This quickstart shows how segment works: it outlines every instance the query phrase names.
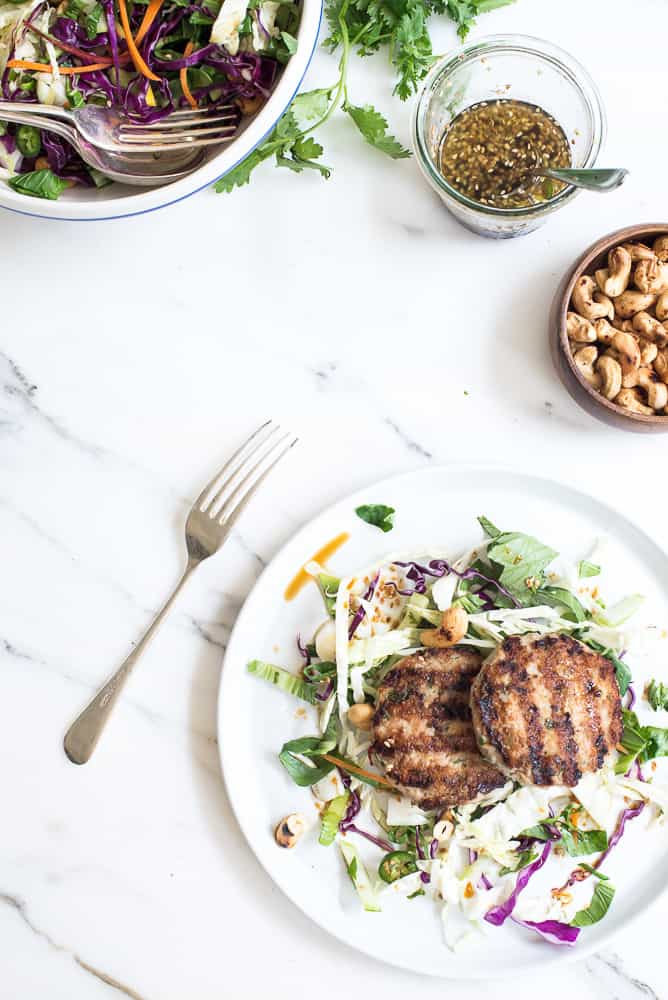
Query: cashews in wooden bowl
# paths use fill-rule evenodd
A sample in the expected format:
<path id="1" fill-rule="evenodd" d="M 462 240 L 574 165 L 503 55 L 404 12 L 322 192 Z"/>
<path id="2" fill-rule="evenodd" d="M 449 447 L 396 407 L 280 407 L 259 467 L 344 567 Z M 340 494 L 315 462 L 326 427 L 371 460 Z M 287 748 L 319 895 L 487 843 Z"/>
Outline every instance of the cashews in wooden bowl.
<path id="1" fill-rule="evenodd" d="M 626 429 L 641 431 L 668 431 L 668 224 L 631 227 L 611 234 L 590 247 L 561 283 L 553 304 L 550 323 L 550 335 L 553 360 L 563 383 L 573 398 L 593 416 Z"/>

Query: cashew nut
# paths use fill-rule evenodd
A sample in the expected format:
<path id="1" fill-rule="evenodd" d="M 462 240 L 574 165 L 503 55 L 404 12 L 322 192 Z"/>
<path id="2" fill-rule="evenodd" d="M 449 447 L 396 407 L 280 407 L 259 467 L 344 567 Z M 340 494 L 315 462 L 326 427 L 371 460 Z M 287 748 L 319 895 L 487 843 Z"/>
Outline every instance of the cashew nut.
<path id="1" fill-rule="evenodd" d="M 658 354 L 658 348 L 656 344 L 649 341 L 644 341 L 640 345 L 640 358 L 641 368 L 651 366 L 655 360 Z"/>
<path id="2" fill-rule="evenodd" d="M 630 254 L 624 247 L 620 246 L 611 250 L 608 257 L 607 277 L 603 284 L 599 286 L 604 294 L 611 298 L 615 298 L 622 294 L 628 287 L 632 266 L 632 259 Z M 599 273 L 607 273 L 596 271 L 597 281 Z"/>
<path id="3" fill-rule="evenodd" d="M 612 346 L 619 364 L 620 364 L 623 376 L 638 369 L 640 365 L 640 348 L 637 339 L 631 334 L 618 331 L 613 339 Z"/>
<path id="4" fill-rule="evenodd" d="M 597 336 L 592 323 L 588 320 L 574 312 L 570 311 L 567 314 L 567 321 L 566 328 L 568 338 L 577 343 L 591 343 L 595 341 Z"/>
<path id="5" fill-rule="evenodd" d="M 643 244 L 637 243 L 628 243 L 622 245 L 622 248 L 629 253 L 633 262 L 636 262 L 642 260 L 653 260 L 655 255 L 652 249 Z"/>
<path id="6" fill-rule="evenodd" d="M 637 374 L 637 385 L 645 391 L 647 398 L 647 404 L 655 411 L 662 410 L 668 403 L 668 386 L 662 382 L 657 374 L 648 368 L 640 368 Z"/>
<path id="7" fill-rule="evenodd" d="M 603 268 L 595 271 L 594 273 L 594 277 L 600 291 L 605 293 L 605 286 L 609 278 L 609 272 L 607 268 Z"/>
<path id="8" fill-rule="evenodd" d="M 630 319 L 638 312 L 649 309 L 653 305 L 656 300 L 657 295 L 631 290 L 627 290 L 614 300 L 615 315 L 622 319 Z"/>
<path id="9" fill-rule="evenodd" d="M 594 346 L 587 346 L 581 348 L 574 354 L 573 359 L 578 370 L 587 383 L 594 388 L 599 389 L 601 382 L 601 377 L 599 373 L 594 370 L 594 364 L 598 356 L 598 349 Z"/>
<path id="10" fill-rule="evenodd" d="M 618 361 L 608 355 L 604 355 L 598 358 L 595 365 L 596 371 L 601 376 L 601 382 L 600 391 L 607 399 L 612 400 L 618 395 L 622 388 L 622 368 Z"/>
<path id="11" fill-rule="evenodd" d="M 588 275 L 582 275 L 576 282 L 572 295 L 572 301 L 574 310 L 586 319 L 591 320 L 606 316 L 611 319 L 614 314 L 614 307 L 611 301 L 600 292 L 596 290 L 594 279 Z"/>
<path id="12" fill-rule="evenodd" d="M 621 390 L 614 400 L 615 403 L 628 410 L 640 414 L 649 415 L 653 415 L 653 411 L 651 407 L 645 405 L 641 400 L 636 389 L 630 388 Z"/>
<path id="13" fill-rule="evenodd" d="M 657 344 L 658 347 L 662 348 L 668 345 L 668 332 L 664 326 L 647 312 L 641 311 L 635 315 L 632 322 L 634 331 L 643 338 Z"/>
<path id="14" fill-rule="evenodd" d="M 617 316 L 615 316 L 611 322 L 611 324 L 615 329 L 620 330 L 624 332 L 633 332 L 633 325 L 631 319 L 622 319 Z"/>
<path id="15" fill-rule="evenodd" d="M 655 371 L 663 381 L 668 381 L 668 350 L 664 350 L 658 352 L 654 362 L 654 369 Z"/>
<path id="16" fill-rule="evenodd" d="M 615 334 L 620 327 L 615 328 L 606 318 L 600 318 L 593 323 L 595 335 L 595 339 L 601 343 L 607 345 L 611 344 Z"/>
<path id="17" fill-rule="evenodd" d="M 658 297 L 655 307 L 655 311 L 657 319 L 662 322 L 668 319 L 668 292 L 664 292 Z"/>
<path id="18" fill-rule="evenodd" d="M 437 628 L 421 631 L 421 642 L 425 647 L 444 648 L 454 646 L 465 637 L 468 627 L 468 614 L 460 607 L 452 606 L 443 613 L 441 625 Z"/>
<path id="19" fill-rule="evenodd" d="M 248 116 L 256 113 L 260 108 L 264 102 L 265 98 L 261 95 L 256 95 L 252 97 L 237 97 L 236 102 L 243 115 Z"/>
<path id="20" fill-rule="evenodd" d="M 282 819 L 275 829 L 275 839 L 278 845 L 284 848 L 293 848 L 306 830 L 306 821 L 303 815 L 298 813 L 288 815 Z"/>
<path id="21" fill-rule="evenodd" d="M 643 293 L 658 295 L 668 290 L 668 264 L 658 260 L 641 260 L 636 266 L 633 276 L 633 280 L 636 287 Z"/>
<path id="22" fill-rule="evenodd" d="M 668 236 L 661 236 L 656 239 L 653 245 L 653 251 L 661 262 L 665 262 L 668 261 Z"/>
<path id="23" fill-rule="evenodd" d="M 370 731 L 373 726 L 374 709 L 372 705 L 363 703 L 353 705 L 349 709 L 347 715 L 349 722 L 358 729 L 366 731 Z"/>

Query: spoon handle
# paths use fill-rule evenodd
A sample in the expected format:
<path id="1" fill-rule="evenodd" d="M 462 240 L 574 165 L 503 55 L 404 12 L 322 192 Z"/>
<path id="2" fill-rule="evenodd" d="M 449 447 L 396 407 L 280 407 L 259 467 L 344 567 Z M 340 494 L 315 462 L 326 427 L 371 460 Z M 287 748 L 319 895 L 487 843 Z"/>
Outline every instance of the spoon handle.
<path id="1" fill-rule="evenodd" d="M 605 193 L 618 188 L 624 181 L 628 175 L 628 170 L 621 168 L 599 169 L 551 168 L 543 170 L 541 175 L 565 182 L 579 188 Z"/>

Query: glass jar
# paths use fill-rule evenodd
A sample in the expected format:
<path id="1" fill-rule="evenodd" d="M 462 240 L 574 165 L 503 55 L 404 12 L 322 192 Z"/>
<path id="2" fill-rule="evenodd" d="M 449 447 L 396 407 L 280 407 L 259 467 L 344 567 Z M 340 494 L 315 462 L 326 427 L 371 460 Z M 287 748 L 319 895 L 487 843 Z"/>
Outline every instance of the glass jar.
<path id="1" fill-rule="evenodd" d="M 542 225 L 547 217 L 573 200 L 579 191 L 569 185 L 550 200 L 523 208 L 500 208 L 481 204 L 460 193 L 445 180 L 438 168 L 440 146 L 444 134 L 451 121 L 466 108 L 477 103 L 505 98 L 534 104 L 544 109 L 561 125 L 570 143 L 573 167 L 589 168 L 594 166 L 603 143 L 606 130 L 605 114 L 599 92 L 586 70 L 570 55 L 548 41 L 520 35 L 498 35 L 485 38 L 443 58 L 430 71 L 418 100 L 413 122 L 413 142 L 417 161 L 426 179 L 460 223 L 480 235 L 495 238 L 510 238 L 528 233 Z"/>

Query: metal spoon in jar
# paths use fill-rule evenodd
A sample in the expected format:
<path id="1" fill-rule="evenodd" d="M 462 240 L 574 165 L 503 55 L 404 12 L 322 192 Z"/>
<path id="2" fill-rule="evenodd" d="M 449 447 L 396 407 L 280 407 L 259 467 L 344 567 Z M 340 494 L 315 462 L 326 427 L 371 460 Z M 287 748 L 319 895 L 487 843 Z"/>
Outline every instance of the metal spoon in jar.
<path id="1" fill-rule="evenodd" d="M 624 183 L 629 171 L 621 168 L 612 168 L 608 169 L 598 168 L 579 169 L 575 168 L 534 168 L 532 172 L 536 176 L 550 178 L 567 184 L 574 187 L 602 193 L 606 193 L 616 189 Z"/>

